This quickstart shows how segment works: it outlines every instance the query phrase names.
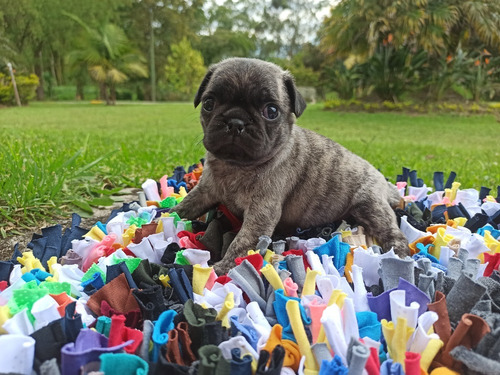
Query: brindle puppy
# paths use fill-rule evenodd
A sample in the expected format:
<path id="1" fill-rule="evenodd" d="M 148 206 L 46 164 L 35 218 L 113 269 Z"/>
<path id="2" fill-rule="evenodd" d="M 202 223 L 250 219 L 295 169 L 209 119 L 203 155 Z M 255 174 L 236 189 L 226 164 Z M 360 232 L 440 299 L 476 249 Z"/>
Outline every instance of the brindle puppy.
<path id="1" fill-rule="evenodd" d="M 296 125 L 294 120 L 304 112 L 306 104 L 296 88 L 292 75 L 273 64 L 255 59 L 231 58 L 210 67 L 200 86 L 194 101 L 195 108 L 202 102 L 201 121 L 204 133 L 203 143 L 207 151 L 203 175 L 199 183 L 174 210 L 182 217 L 192 219 L 199 217 L 217 204 L 222 203 L 234 214 L 243 220 L 243 225 L 221 261 L 215 264 L 216 272 L 224 273 L 234 266 L 234 258 L 245 255 L 247 250 L 254 248 L 260 235 L 271 235 L 276 231 L 285 233 L 298 227 L 305 228 L 329 223 L 351 216 L 388 251 L 393 246 L 398 256 L 409 255 L 407 240 L 398 227 L 393 208 L 401 202 L 399 194 L 372 165 L 330 139 Z"/>

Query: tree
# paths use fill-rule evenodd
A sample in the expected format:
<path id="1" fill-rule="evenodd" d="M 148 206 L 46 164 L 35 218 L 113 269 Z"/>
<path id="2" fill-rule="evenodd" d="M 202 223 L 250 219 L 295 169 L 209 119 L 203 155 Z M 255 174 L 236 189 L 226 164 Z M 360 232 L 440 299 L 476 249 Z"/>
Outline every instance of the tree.
<path id="1" fill-rule="evenodd" d="M 192 99 L 206 71 L 201 53 L 193 49 L 188 40 L 185 37 L 181 42 L 171 46 L 171 54 L 167 59 L 167 64 L 165 67 L 166 80 L 169 91 L 173 92 L 177 94 L 181 94 L 182 99 Z"/>
<path id="2" fill-rule="evenodd" d="M 28 0 L 21 0 L 13 2 L 6 0 L 0 0 L 0 8 L 2 11 L 0 14 L 7 36 L 13 44 L 19 51 L 17 68 L 26 73 L 34 72 L 39 77 L 41 84 L 37 89 L 37 98 L 43 99 L 44 95 L 43 88 L 43 79 L 42 75 L 43 71 L 42 51 L 44 35 L 42 26 L 41 15 L 38 2 L 32 2 Z"/>
<path id="3" fill-rule="evenodd" d="M 91 28 L 76 16 L 67 13 L 68 16 L 82 26 L 84 32 L 79 42 L 79 47 L 70 53 L 68 57 L 70 65 L 78 67 L 85 64 L 92 79 L 100 85 L 101 92 L 108 105 L 116 103 L 116 85 L 120 84 L 126 81 L 131 77 L 147 77 L 148 73 L 145 64 L 145 59 L 138 53 L 131 48 L 129 41 L 122 29 L 112 24 L 106 24 L 96 29 Z"/>
<path id="4" fill-rule="evenodd" d="M 255 37 L 251 37 L 247 32 L 241 31 L 233 31 L 219 28 L 211 35 L 204 35 L 200 36 L 199 41 L 195 44 L 196 48 L 200 51 L 207 65 L 216 63 L 225 58 L 232 57 L 250 57 L 254 55 L 257 49 L 257 42 Z"/>
<path id="5" fill-rule="evenodd" d="M 228 57 L 254 57 L 257 51 L 257 39 L 249 28 L 250 20 L 247 14 L 236 9 L 236 3 L 233 1 L 226 1 L 221 4 L 212 0 L 207 7 L 206 16 L 206 24 L 200 36 L 193 41 L 193 46 L 202 53 L 205 64 L 210 65 Z"/>
<path id="6" fill-rule="evenodd" d="M 490 51 L 500 52 L 500 2 L 496 0 L 447 0 L 458 10 L 458 16 L 450 26 L 449 30 L 450 40 L 450 51 L 455 51 L 460 48 L 460 45 L 467 49 L 477 49 L 479 44 L 484 44 Z"/>
<path id="7" fill-rule="evenodd" d="M 16 66 L 19 71 L 26 73 L 34 72 L 40 78 L 40 84 L 37 89 L 37 98 L 41 100 L 45 97 L 44 88 L 44 73 L 48 73 L 57 84 L 61 84 L 65 81 L 64 57 L 70 49 L 74 47 L 74 40 L 80 31 L 79 26 L 70 19 L 62 16 L 62 11 L 68 11 L 82 18 L 92 27 L 109 22 L 116 22 L 121 14 L 120 9 L 127 6 L 132 0 L 105 0 L 85 2 L 78 0 L 56 0 L 44 1 L 22 0 L 0 0 L 0 31 L 3 27 L 6 36 L 18 52 L 16 59 Z"/>
<path id="8" fill-rule="evenodd" d="M 254 28 L 257 38 L 261 40 L 260 53 L 260 57 L 284 57 L 291 58 L 300 51 L 303 45 L 308 42 L 312 42 L 321 23 L 318 14 L 329 3 L 324 0 L 311 1 L 309 0 L 269 0 L 262 4 L 262 1 L 254 0 L 246 0 L 246 10 L 255 24 Z"/>
<path id="9" fill-rule="evenodd" d="M 13 47 L 11 42 L 3 34 L 0 29 L 0 69 L 5 67 L 7 63 L 8 62 L 12 62 L 17 55 L 18 54 L 14 47 Z"/>
<path id="10" fill-rule="evenodd" d="M 416 49 L 422 49 L 433 55 L 437 55 L 456 51 L 460 42 L 464 44 L 470 41 L 476 47 L 478 42 L 488 45 L 498 43 L 500 39 L 500 2 L 496 0 L 417 0 L 403 0 L 399 1 L 385 0 L 342 0 L 338 5 L 332 8 L 330 17 L 325 20 L 322 31 L 322 48 L 338 57 L 344 57 L 350 54 L 372 56 L 380 44 L 390 42 L 396 47 L 404 46 Z"/>
<path id="11" fill-rule="evenodd" d="M 319 72 L 310 67 L 305 65 L 302 57 L 304 56 L 300 53 L 291 58 L 292 59 L 275 58 L 269 60 L 280 66 L 284 69 L 290 71 L 294 78 L 294 80 L 297 86 L 308 86 L 316 88 L 319 86 Z"/>
<path id="12" fill-rule="evenodd" d="M 129 39 L 143 52 L 149 51 L 148 56 L 148 66 L 154 66 L 157 82 L 164 76 L 164 68 L 167 62 L 167 58 L 170 54 L 172 45 L 178 43 L 185 37 L 192 42 L 196 41 L 198 32 L 205 24 L 205 15 L 203 10 L 204 0 L 168 0 L 163 1 L 147 0 L 132 0 L 131 6 L 123 10 L 122 17 L 122 26 Z M 143 82 L 144 97 L 148 99 L 152 98 L 150 82 Z M 154 60 L 151 51 L 151 40 L 153 36 L 154 42 Z"/>
<path id="13" fill-rule="evenodd" d="M 221 35 L 234 35 L 232 42 L 224 46 L 228 52 L 234 51 L 236 45 L 241 47 L 250 41 L 256 47 L 242 52 L 251 52 L 253 57 L 259 57 L 264 59 L 275 58 L 290 58 L 300 51 L 304 43 L 312 41 L 320 24 L 317 13 L 327 4 L 325 0 L 312 1 L 304 0 L 248 0 L 240 1 L 230 0 L 220 1 L 212 0 L 208 5 L 207 29 L 202 31 L 211 37 Z M 242 49 L 235 50 L 241 53 Z M 228 54 L 224 51 L 222 55 Z"/>

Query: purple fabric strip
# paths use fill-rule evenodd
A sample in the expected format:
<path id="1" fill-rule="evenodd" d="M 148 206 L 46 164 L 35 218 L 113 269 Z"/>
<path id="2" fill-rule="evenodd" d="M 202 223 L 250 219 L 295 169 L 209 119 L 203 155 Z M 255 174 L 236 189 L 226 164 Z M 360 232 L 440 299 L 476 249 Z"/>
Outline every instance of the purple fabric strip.
<path id="1" fill-rule="evenodd" d="M 427 311 L 427 304 L 431 302 L 431 301 L 427 294 L 422 291 L 417 287 L 413 284 L 402 278 L 399 278 L 398 290 L 405 290 L 406 294 L 405 298 L 405 302 L 406 306 L 410 306 L 411 302 L 416 302 L 420 305 L 418 313 L 419 316 Z"/>
<path id="2" fill-rule="evenodd" d="M 391 320 L 391 314 L 389 294 L 394 290 L 398 289 L 390 289 L 377 296 L 373 296 L 371 292 L 367 294 L 368 304 L 371 311 L 377 313 L 377 318 L 380 322 L 383 318 L 389 321 Z"/>
<path id="3" fill-rule="evenodd" d="M 104 353 L 118 353 L 122 352 L 123 348 L 133 343 L 134 340 L 130 340 L 113 347 L 108 347 L 108 339 L 103 335 L 95 331 L 88 329 L 82 329 L 74 343 L 69 343 L 63 346 L 61 350 L 61 364 L 62 374 L 69 375 L 79 375 L 82 366 L 90 362 L 99 361 L 99 356 Z"/>

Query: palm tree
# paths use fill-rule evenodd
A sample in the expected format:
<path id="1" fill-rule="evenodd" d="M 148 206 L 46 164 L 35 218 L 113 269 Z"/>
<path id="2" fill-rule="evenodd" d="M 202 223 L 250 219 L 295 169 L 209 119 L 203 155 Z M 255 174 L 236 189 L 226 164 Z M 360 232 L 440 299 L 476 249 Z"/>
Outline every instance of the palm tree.
<path id="1" fill-rule="evenodd" d="M 455 51 L 460 44 L 472 46 L 477 49 L 478 44 L 482 44 L 491 47 L 496 47 L 497 51 L 500 43 L 500 2 L 497 0 L 446 0 L 458 8 L 458 16 L 454 24 L 450 26 L 451 44 L 451 51 Z"/>
<path id="2" fill-rule="evenodd" d="M 76 69 L 86 66 L 91 78 L 100 85 L 101 98 L 105 98 L 107 105 L 116 103 L 116 85 L 120 84 L 126 81 L 131 77 L 147 77 L 148 73 L 144 58 L 138 53 L 131 48 L 129 41 L 122 29 L 112 24 L 106 24 L 96 29 L 91 28 L 75 15 L 64 13 L 82 26 L 84 33 L 78 44 L 78 48 L 68 54 L 69 65 Z"/>
<path id="3" fill-rule="evenodd" d="M 322 32 L 322 43 L 323 49 L 337 56 L 342 57 L 352 54 L 368 57 L 374 54 L 380 44 L 391 43 L 396 47 L 405 46 L 417 50 L 422 49 L 432 55 L 445 54 L 456 51 L 459 44 L 471 40 L 474 46 L 478 44 L 497 45 L 500 41 L 500 1 L 496 0 L 343 0 L 332 9 L 330 17 L 325 20 Z"/>

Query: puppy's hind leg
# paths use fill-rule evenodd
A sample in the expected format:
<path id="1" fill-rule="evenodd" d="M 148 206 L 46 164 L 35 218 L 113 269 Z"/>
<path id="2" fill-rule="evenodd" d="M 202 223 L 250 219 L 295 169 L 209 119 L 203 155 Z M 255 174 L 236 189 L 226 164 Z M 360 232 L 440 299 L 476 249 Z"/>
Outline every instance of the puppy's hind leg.
<path id="1" fill-rule="evenodd" d="M 374 237 L 381 246 L 384 251 L 388 251 L 393 247 L 396 254 L 402 258 L 410 254 L 407 240 L 405 236 L 398 227 L 395 213 L 388 202 L 383 200 L 374 200 L 361 202 L 357 204 L 352 208 L 351 213 L 358 223 L 362 225 L 370 235 Z"/>
<path id="2" fill-rule="evenodd" d="M 393 185 L 389 182 L 387 182 L 388 186 L 388 197 L 387 199 L 390 206 L 394 209 L 399 207 L 400 208 L 404 209 L 404 200 L 401 196 L 399 192 L 394 185 Z"/>

